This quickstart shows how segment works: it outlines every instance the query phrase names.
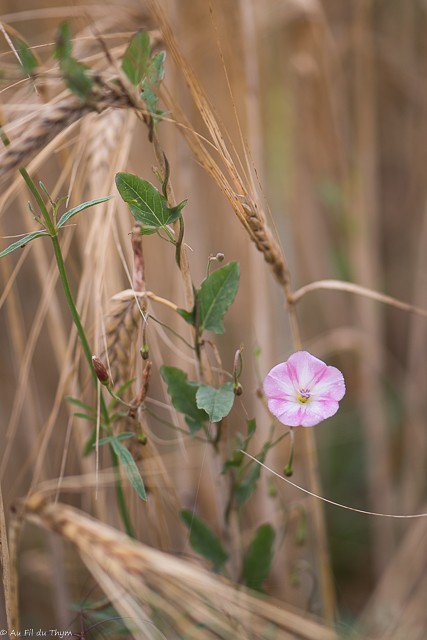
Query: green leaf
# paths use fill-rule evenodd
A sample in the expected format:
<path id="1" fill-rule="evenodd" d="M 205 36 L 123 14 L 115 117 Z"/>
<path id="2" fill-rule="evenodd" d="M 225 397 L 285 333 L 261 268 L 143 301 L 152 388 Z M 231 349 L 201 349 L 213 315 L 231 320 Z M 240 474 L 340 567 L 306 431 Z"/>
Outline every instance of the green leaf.
<path id="1" fill-rule="evenodd" d="M 31 76 L 35 70 L 39 66 L 39 62 L 32 52 L 28 44 L 24 40 L 20 39 L 14 39 L 14 44 L 15 44 L 22 68 L 26 75 Z"/>
<path id="2" fill-rule="evenodd" d="M 30 242 L 36 238 L 50 235 L 45 231 L 37 231 L 29 234 L 21 238 L 17 241 L 12 244 L 0 253 L 0 258 L 1 258 L 14 251 L 19 248 L 23 247 Z"/>
<path id="3" fill-rule="evenodd" d="M 146 493 L 143 481 L 138 468 L 129 450 L 119 442 L 117 438 L 112 438 L 111 445 L 120 462 L 124 467 L 125 471 L 130 482 L 138 495 L 142 500 L 146 501 L 147 499 Z"/>
<path id="4" fill-rule="evenodd" d="M 71 31 L 70 26 L 68 22 L 64 22 L 59 25 L 57 33 L 55 47 L 53 56 L 60 62 L 71 57 L 72 53 Z"/>
<path id="5" fill-rule="evenodd" d="M 200 289 L 196 291 L 196 300 L 195 305 L 192 311 L 178 310 L 178 313 L 190 324 L 194 325 L 198 322 L 200 335 L 206 329 L 214 332 L 218 334 L 224 333 L 224 328 L 222 322 L 227 310 L 235 298 L 238 288 L 240 272 L 240 268 L 238 262 L 230 262 L 230 263 L 218 269 L 209 275 L 202 283 Z"/>
<path id="6" fill-rule="evenodd" d="M 229 468 L 234 467 L 240 467 L 242 463 L 244 458 L 244 454 L 239 450 L 234 450 L 228 460 L 227 459 L 223 466 L 222 473 L 225 473 Z"/>
<path id="7" fill-rule="evenodd" d="M 187 374 L 177 368 L 162 366 L 160 372 L 163 379 L 167 385 L 169 394 L 173 405 L 177 411 L 184 414 L 186 422 L 190 430 L 190 434 L 193 435 L 203 427 L 207 420 L 206 412 L 197 407 L 196 399 L 196 395 L 198 388 L 198 384 L 188 380 Z"/>
<path id="8" fill-rule="evenodd" d="M 88 75 L 89 69 L 87 66 L 79 62 L 73 58 L 67 58 L 60 62 L 60 68 L 65 83 L 72 93 L 76 94 L 78 96 L 83 100 L 87 99 L 92 89 L 93 82 L 92 78 Z"/>
<path id="9" fill-rule="evenodd" d="M 255 491 L 261 472 L 262 466 L 253 461 L 249 467 L 249 471 L 246 477 L 237 487 L 235 494 L 236 503 L 240 506 L 246 502 Z M 270 443 L 266 443 L 257 458 L 260 462 L 264 462 L 268 450 L 270 446 Z"/>
<path id="10" fill-rule="evenodd" d="M 133 432 L 123 432 L 121 433 L 113 436 L 109 436 L 99 439 L 98 442 L 99 445 L 103 445 L 108 443 L 112 443 L 113 440 L 117 440 L 119 441 L 135 437 L 135 433 Z M 95 446 L 96 442 L 94 445 Z"/>
<path id="11" fill-rule="evenodd" d="M 54 53 L 54 57 L 59 61 L 60 70 L 62 74 L 64 81 L 70 90 L 84 100 L 88 97 L 92 89 L 93 81 L 89 74 L 89 68 L 85 65 L 77 61 L 72 55 L 72 50 L 71 31 L 68 23 L 64 22 L 59 27 L 57 35 Z"/>
<path id="12" fill-rule="evenodd" d="M 232 262 L 227 265 L 218 269 L 212 273 L 204 280 L 198 293 L 200 332 L 205 329 L 210 330 L 216 333 L 224 333 L 224 328 L 222 324 L 223 319 L 227 310 L 234 300 L 237 293 L 240 273 L 240 268 L 238 262 Z"/>
<path id="13" fill-rule="evenodd" d="M 208 385 L 200 385 L 196 395 L 196 399 L 197 407 L 204 410 L 209 416 L 210 422 L 218 422 L 228 415 L 234 403 L 234 398 L 233 383 L 228 382 L 218 389 L 216 389 Z"/>
<path id="14" fill-rule="evenodd" d="M 154 122 L 159 119 L 155 116 L 160 116 L 166 113 L 157 108 L 158 102 L 158 97 L 154 90 L 164 78 L 164 61 L 166 56 L 166 52 L 160 52 L 151 59 L 147 72 L 147 76 L 142 83 L 142 91 L 141 96 L 146 104 L 147 108 L 153 117 Z"/>
<path id="15" fill-rule="evenodd" d="M 252 419 L 248 419 L 247 422 L 248 433 L 247 440 L 248 441 L 252 438 L 256 430 L 256 419 L 254 418 Z"/>
<path id="16" fill-rule="evenodd" d="M 273 557 L 273 546 L 275 538 L 275 532 L 273 528 L 270 524 L 264 524 L 258 528 L 256 533 L 245 556 L 244 560 L 242 580 L 246 586 L 257 591 L 261 591 L 262 585 L 269 574 Z"/>
<path id="17" fill-rule="evenodd" d="M 228 468 L 233 467 L 241 467 L 242 463 L 245 458 L 243 451 L 246 451 L 249 444 L 255 432 L 256 428 L 256 420 L 254 419 L 247 420 L 248 433 L 245 439 L 239 432 L 236 433 L 236 437 L 237 443 L 234 451 L 232 451 L 231 455 L 228 460 L 224 463 L 222 472 L 224 473 Z"/>
<path id="18" fill-rule="evenodd" d="M 90 422 L 96 422 L 96 417 L 92 415 L 90 415 L 86 413 L 78 412 L 74 412 L 73 415 L 74 417 L 78 417 L 79 418 L 84 419 Z"/>
<path id="19" fill-rule="evenodd" d="M 118 173 L 116 176 L 116 185 L 122 198 L 129 206 L 132 214 L 137 221 L 150 233 L 162 228 L 176 221 L 181 215 L 181 209 L 185 206 L 186 200 L 174 207 L 170 208 L 165 197 L 150 183 L 134 175 L 126 173 Z"/>
<path id="20" fill-rule="evenodd" d="M 218 572 L 227 560 L 228 556 L 219 538 L 202 520 L 198 518 L 189 510 L 181 510 L 180 515 L 181 519 L 188 528 L 190 532 L 190 543 L 193 549 L 203 557 L 213 563 L 213 571 Z"/>
<path id="21" fill-rule="evenodd" d="M 147 79 L 153 86 L 159 85 L 164 78 L 165 71 L 164 68 L 164 64 L 166 57 L 166 52 L 162 51 L 157 54 L 151 59 L 150 64 L 147 75 Z"/>
<path id="22" fill-rule="evenodd" d="M 91 413 L 95 413 L 95 410 L 90 405 L 83 403 L 80 399 L 69 396 L 65 396 L 65 400 L 71 404 L 73 404 Z"/>
<path id="23" fill-rule="evenodd" d="M 135 86 L 139 85 L 146 75 L 150 61 L 151 49 L 149 36 L 147 32 L 139 32 L 133 36 L 130 42 L 122 60 L 122 69 L 132 84 Z"/>
<path id="24" fill-rule="evenodd" d="M 88 208 L 107 201 L 115 196 L 108 196 L 101 198 L 92 200 L 81 204 L 71 209 L 63 214 L 57 223 L 57 228 L 61 227 L 65 224 L 73 217 L 82 211 Z"/>
<path id="25" fill-rule="evenodd" d="M 195 309 L 194 309 L 190 312 L 183 309 L 177 308 L 177 313 L 189 324 L 193 326 L 195 326 Z"/>

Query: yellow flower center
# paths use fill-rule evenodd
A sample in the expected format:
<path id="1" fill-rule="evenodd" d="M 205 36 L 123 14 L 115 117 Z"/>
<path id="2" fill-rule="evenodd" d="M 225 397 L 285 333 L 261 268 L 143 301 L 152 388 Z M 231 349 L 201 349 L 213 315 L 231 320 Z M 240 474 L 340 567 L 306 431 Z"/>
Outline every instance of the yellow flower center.
<path id="1" fill-rule="evenodd" d="M 299 403 L 304 404 L 308 402 L 310 398 L 311 395 L 309 390 L 307 389 L 300 389 L 298 394 L 297 395 L 297 399 Z"/>

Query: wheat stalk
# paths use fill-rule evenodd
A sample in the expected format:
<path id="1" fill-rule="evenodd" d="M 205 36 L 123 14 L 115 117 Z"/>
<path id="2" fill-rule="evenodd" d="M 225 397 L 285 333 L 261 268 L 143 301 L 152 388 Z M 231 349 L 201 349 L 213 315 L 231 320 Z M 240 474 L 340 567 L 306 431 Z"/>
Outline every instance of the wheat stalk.
<path id="1" fill-rule="evenodd" d="M 110 108 L 130 108 L 135 106 L 135 102 L 120 85 L 114 85 L 103 80 L 99 75 L 96 81 L 96 90 L 86 103 L 76 96 L 70 96 L 56 103 L 50 103 L 44 107 L 42 111 L 36 115 L 30 128 L 24 128 L 17 139 L 0 154 L 0 178 L 4 179 L 13 171 L 20 167 L 25 166 L 35 155 L 64 130 L 81 119 L 90 112 L 101 113 Z"/>
<path id="2" fill-rule="evenodd" d="M 337 640 L 336 633 L 306 616 L 302 616 L 265 598 L 261 599 L 242 589 L 237 589 L 227 582 L 187 562 L 132 540 L 123 534 L 76 509 L 59 503 L 50 503 L 42 493 L 32 494 L 26 504 L 26 517 L 49 530 L 57 532 L 76 547 L 83 561 L 96 578 L 122 616 L 131 616 L 126 622 L 135 637 L 143 639 L 165 637 L 155 631 L 154 622 L 168 633 L 168 638 L 220 639 L 245 638 L 253 640 L 268 636 L 289 640 L 296 638 L 324 640 Z"/>

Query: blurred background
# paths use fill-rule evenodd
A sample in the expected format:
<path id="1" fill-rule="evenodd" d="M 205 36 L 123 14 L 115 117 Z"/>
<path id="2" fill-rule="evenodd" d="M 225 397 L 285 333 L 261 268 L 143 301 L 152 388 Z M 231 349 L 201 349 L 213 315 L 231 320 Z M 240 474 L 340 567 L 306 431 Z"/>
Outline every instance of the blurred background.
<path id="1" fill-rule="evenodd" d="M 178 0 L 161 2 L 179 46 L 207 97 L 237 166 L 261 204 L 289 265 L 293 290 L 316 281 L 343 279 L 427 310 L 426 140 L 427 130 L 427 62 L 426 53 L 427 3 L 423 0 Z M 427 440 L 427 318 L 325 285 L 302 296 L 296 308 L 304 348 L 343 371 L 348 389 L 338 414 L 312 431 L 317 446 L 319 486 L 324 497 L 354 508 L 385 514 L 412 514 L 426 511 Z M 0 262 L 0 423 L 3 458 L 1 466 L 4 510 L 40 481 L 91 470 L 79 454 L 83 439 L 62 397 L 83 394 L 88 381 L 75 362 L 75 334 L 54 271 L 49 243 L 40 241 Z M 231 371 L 235 349 L 244 343 L 244 407 L 234 413 L 232 429 L 242 431 L 246 415 L 257 415 L 260 443 L 270 424 L 256 396 L 260 378 L 294 351 L 285 299 L 271 271 L 245 233 L 220 189 L 199 165 L 175 121 L 184 122 L 182 114 L 171 109 L 169 120 L 159 125 L 159 135 L 171 167 L 171 179 L 176 200 L 188 199 L 185 215 L 187 249 L 192 277 L 197 286 L 205 275 L 208 256 L 219 252 L 242 265 L 239 294 L 227 317 L 227 333 L 216 341 L 225 368 Z M 425 638 L 427 545 L 425 520 L 383 518 L 356 513 L 326 504 L 324 514 L 338 619 L 343 636 L 359 625 L 361 637 Z M 51 56 L 56 29 L 63 19 L 71 21 L 75 57 L 96 69 L 111 69 L 96 35 L 101 33 L 114 60 L 120 60 L 132 34 L 141 29 L 155 30 L 159 50 L 163 42 L 149 5 L 139 1 L 70 4 L 1 0 L 1 21 L 21 34 L 40 58 L 42 71 L 38 80 L 21 79 L 6 37 L 0 34 L 1 118 L 12 141 L 49 103 L 66 94 Z M 71 203 L 115 193 L 114 172 L 129 171 L 151 180 L 156 160 L 144 127 L 129 109 L 90 114 L 60 134 L 34 157 L 29 169 L 56 196 L 71 194 Z M 94 349 L 101 354 L 110 297 L 129 287 L 131 217 L 117 196 L 113 204 L 79 218 L 77 227 L 64 233 L 63 244 L 72 285 Z M 90 589 L 88 576 L 54 568 L 73 561 L 54 538 L 45 539 L 37 528 L 24 530 L 20 554 L 21 600 L 27 626 L 46 625 L 54 613 L 61 622 L 67 620 L 66 599 L 77 601 Z M 303 550 L 293 539 L 301 520 L 289 514 L 297 503 L 311 515 L 312 504 L 297 490 L 277 482 L 290 525 L 267 589 L 270 595 L 321 616 L 316 540 L 310 525 Z M 155 441 L 182 500 L 208 514 L 213 497 L 206 486 L 196 499 L 200 463 L 164 430 L 155 427 Z M 155 236 L 144 246 L 147 288 L 183 307 L 186 303 L 173 253 Z M 25 192 L 15 171 L 2 180 L 0 232 L 3 237 L 34 230 Z M 209 134 L 186 86 L 184 72 L 168 56 L 164 89 L 199 134 Z M 162 363 L 178 366 L 181 356 L 162 334 L 153 334 L 154 370 L 150 394 L 162 396 L 157 370 Z M 271 517 L 283 527 L 283 511 L 259 495 L 245 519 L 248 528 Z M 295 482 L 307 486 L 309 476 L 302 439 L 298 431 Z M 281 473 L 288 452 L 286 442 L 277 447 L 268 462 Z M 86 495 L 72 502 L 92 512 L 92 500 Z M 105 520 L 115 524 L 105 497 Z M 176 320 L 161 311 L 162 320 L 175 326 Z M 37 591 L 40 582 L 50 587 L 43 594 Z M 223 167 L 220 155 L 211 150 L 216 163 Z"/>

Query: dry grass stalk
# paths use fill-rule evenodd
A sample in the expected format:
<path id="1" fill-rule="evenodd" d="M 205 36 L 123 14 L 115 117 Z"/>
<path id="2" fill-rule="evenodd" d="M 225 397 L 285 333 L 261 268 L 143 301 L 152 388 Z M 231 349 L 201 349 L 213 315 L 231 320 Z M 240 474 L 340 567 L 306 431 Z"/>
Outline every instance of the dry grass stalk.
<path id="1" fill-rule="evenodd" d="M 266 261 L 271 267 L 280 284 L 287 289 L 289 282 L 289 272 L 282 252 L 266 222 L 266 218 L 263 212 L 248 189 L 238 170 L 237 165 L 229 151 L 212 110 L 192 70 L 179 49 L 165 15 L 157 2 L 153 1 L 152 5 L 154 14 L 159 23 L 164 40 L 177 66 L 182 72 L 193 99 L 207 127 L 212 140 L 210 144 L 219 154 L 225 165 L 229 178 L 225 176 L 206 148 L 201 138 L 188 123 L 184 115 L 172 97 L 166 94 L 166 98 L 172 108 L 178 122 L 183 125 L 181 129 L 198 161 L 213 178 L 230 202 L 236 215 L 247 231 L 258 250 L 262 252 Z"/>
<path id="2" fill-rule="evenodd" d="M 374 3 L 370 0 L 364 0 L 358 7 L 355 18 L 354 34 L 355 80 L 355 119 L 356 139 L 355 152 L 359 169 L 359 178 L 356 182 L 352 200 L 357 230 L 350 249 L 353 256 L 353 267 L 356 280 L 366 286 L 377 288 L 382 279 L 379 255 L 380 240 L 379 191 L 378 187 L 376 114 L 377 106 L 377 83 L 373 64 L 374 52 L 373 40 L 370 35 L 374 17 Z M 373 511 L 393 512 L 392 463 L 388 446 L 389 434 L 388 422 L 384 403 L 379 401 L 383 392 L 383 382 L 377 373 L 385 370 L 385 352 L 382 340 L 384 329 L 384 319 L 378 306 L 370 304 L 367 298 L 356 296 L 355 305 L 361 327 L 373 340 L 374 348 L 365 341 L 361 346 L 360 361 L 360 373 L 361 387 L 360 394 L 361 408 L 368 446 L 366 452 L 370 499 L 370 506 Z M 376 571 L 378 576 L 382 574 L 395 548 L 395 529 L 393 521 L 378 519 L 373 523 Z"/>
<path id="3" fill-rule="evenodd" d="M 2 490 L 0 485 L 0 565 L 2 573 L 2 579 L 4 594 L 7 623 L 10 629 L 12 627 L 13 617 L 12 588 L 11 569 L 6 523 L 4 510 Z"/>
<path id="4" fill-rule="evenodd" d="M 27 518 L 51 531 L 55 531 L 76 547 L 82 559 L 122 616 L 132 616 L 126 623 L 136 638 L 147 639 L 163 637 L 155 630 L 157 624 L 169 638 L 220 639 L 229 640 L 239 637 L 253 640 L 269 636 L 287 640 L 297 638 L 310 640 L 338 640 L 334 632 L 311 619 L 266 599 L 257 598 L 252 594 L 243 590 L 238 590 L 226 582 L 191 564 L 132 540 L 113 529 L 66 505 L 50 503 L 39 493 L 29 498 L 26 504 Z"/>
<path id="5" fill-rule="evenodd" d="M 362 637 L 370 636 L 385 640 L 397 640 L 401 638 L 407 638 L 411 640 L 424 640 L 427 626 L 427 611 L 425 605 L 425 599 L 427 591 L 427 522 L 425 518 L 412 524 L 399 548 L 393 557 L 380 581 L 378 586 L 359 620 L 359 627 L 361 631 Z"/>

